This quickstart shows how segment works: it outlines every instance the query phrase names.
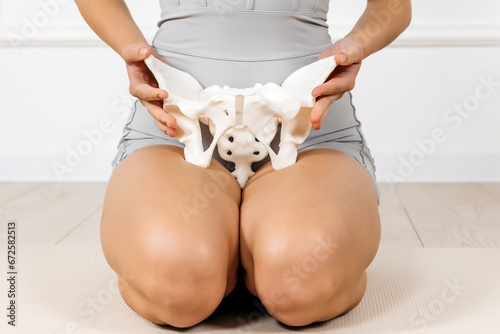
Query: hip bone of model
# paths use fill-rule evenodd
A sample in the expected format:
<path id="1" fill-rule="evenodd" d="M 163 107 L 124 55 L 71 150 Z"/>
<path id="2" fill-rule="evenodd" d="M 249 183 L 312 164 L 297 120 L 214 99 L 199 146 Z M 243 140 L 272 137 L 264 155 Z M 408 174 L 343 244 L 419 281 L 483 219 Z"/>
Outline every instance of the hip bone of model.
<path id="1" fill-rule="evenodd" d="M 164 101 L 164 109 L 177 120 L 177 139 L 185 145 L 184 152 L 186 161 L 205 168 L 209 167 L 216 144 L 221 159 L 235 163 L 235 169 L 232 173 L 242 188 L 254 173 L 251 167 L 252 163 L 263 159 L 269 154 L 274 169 L 278 170 L 289 166 L 296 162 L 298 145 L 306 139 L 311 129 L 309 115 L 316 99 L 311 94 L 313 88 L 324 83 L 336 65 L 333 56 L 319 60 L 299 69 L 286 78 L 281 86 L 274 83 L 258 84 L 251 88 L 239 89 L 214 85 L 204 89 L 196 79 L 187 73 L 172 67 L 151 56 L 144 61 L 155 77 L 160 87 L 168 92 L 169 96 Z M 200 122 L 209 126 L 213 139 L 208 149 L 204 150 L 203 146 Z M 279 149 L 276 154 L 270 146 L 276 134 L 280 122 L 281 128 Z"/>

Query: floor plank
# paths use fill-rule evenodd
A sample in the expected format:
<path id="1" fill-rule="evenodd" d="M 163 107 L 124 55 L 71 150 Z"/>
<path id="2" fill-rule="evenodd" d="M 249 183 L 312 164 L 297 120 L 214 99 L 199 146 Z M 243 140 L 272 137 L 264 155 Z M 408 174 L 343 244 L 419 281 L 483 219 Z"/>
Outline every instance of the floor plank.
<path id="1" fill-rule="evenodd" d="M 0 182 L 0 211 L 2 205 L 11 200 L 31 190 L 40 185 L 40 183 L 34 182 Z"/>
<path id="2" fill-rule="evenodd" d="M 86 219 L 79 224 L 72 230 L 66 235 L 56 242 L 56 245 L 70 245 L 79 244 L 100 245 L 100 221 L 102 213 L 102 206 L 94 212 Z"/>
<path id="3" fill-rule="evenodd" d="M 19 243 L 24 244 L 46 244 L 53 245 L 76 226 L 86 219 L 102 205 L 106 184 L 102 182 L 94 183 L 80 183 L 67 182 L 63 183 L 45 183 L 9 201 L 3 205 L 0 214 L 0 220 L 17 220 Z"/>
<path id="4" fill-rule="evenodd" d="M 381 195 L 379 210 L 381 221 L 382 232 L 381 239 L 381 246 L 415 247 L 422 247 L 422 244 L 417 235 L 401 203 L 397 194 L 394 189 L 394 185 L 390 183 L 380 183 L 378 184 Z"/>
<path id="5" fill-rule="evenodd" d="M 496 198 L 479 183 L 396 183 L 395 188 L 422 242 L 425 247 L 460 247 L 464 248 L 475 247 L 500 247 L 500 206 Z"/>
<path id="6" fill-rule="evenodd" d="M 500 183 L 382 183 L 378 184 L 381 192 L 381 202 L 379 208 L 382 225 L 382 246 L 411 247 L 500 247 Z M 65 245 L 79 243 L 99 244 L 99 225 L 106 183 L 41 183 L 19 182 L 0 182 L 0 219 L 4 221 L 11 219 L 17 220 L 22 243 L 51 244 Z M 1 232 L 0 239 L 4 239 L 5 235 Z"/>
<path id="7" fill-rule="evenodd" d="M 481 183 L 483 187 L 485 187 L 498 201 L 500 205 L 500 182 L 484 182 L 486 183 Z"/>
<path id="8" fill-rule="evenodd" d="M 381 245 L 387 246 L 414 247 L 423 247 L 403 208 L 401 205 L 398 197 L 390 183 L 382 183 L 378 185 L 381 192 L 381 204 L 379 208 L 382 222 L 382 236 Z M 100 244 L 99 233 L 99 226 L 102 213 L 102 208 L 100 208 L 58 241 L 56 245 L 67 245 L 81 243 Z"/>

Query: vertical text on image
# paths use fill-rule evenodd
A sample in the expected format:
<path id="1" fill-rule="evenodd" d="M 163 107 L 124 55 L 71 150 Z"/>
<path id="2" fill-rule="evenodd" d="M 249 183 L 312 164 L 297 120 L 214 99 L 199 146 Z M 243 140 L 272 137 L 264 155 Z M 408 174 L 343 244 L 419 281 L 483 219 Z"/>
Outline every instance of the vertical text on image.
<path id="1" fill-rule="evenodd" d="M 7 296 L 8 300 L 7 311 L 7 323 L 11 326 L 16 326 L 18 305 L 17 304 L 18 287 L 17 284 L 18 279 L 17 260 L 18 249 L 17 248 L 17 222 L 12 220 L 7 222 L 7 240 L 6 244 L 7 252 L 7 283 L 8 281 L 7 290 Z"/>

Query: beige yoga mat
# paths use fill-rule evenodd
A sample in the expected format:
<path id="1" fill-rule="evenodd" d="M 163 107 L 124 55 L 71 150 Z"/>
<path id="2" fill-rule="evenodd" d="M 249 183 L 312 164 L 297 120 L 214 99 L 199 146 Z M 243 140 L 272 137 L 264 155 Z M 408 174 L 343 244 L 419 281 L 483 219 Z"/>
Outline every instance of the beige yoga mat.
<path id="1" fill-rule="evenodd" d="M 244 293 L 236 294 L 223 303 L 219 309 L 206 321 L 190 329 L 180 331 L 167 326 L 157 326 L 145 320 L 133 311 L 122 301 L 117 288 L 117 280 L 105 261 L 99 246 L 52 246 L 20 245 L 17 261 L 15 327 L 8 325 L 8 292 L 10 285 L 8 281 L 5 243 L 2 243 L 2 259 L 0 263 L 5 275 L 0 284 L 0 297 L 3 313 L 1 318 L 0 333 L 72 334 L 103 333 L 282 333 L 290 332 L 311 333 L 454 333 L 500 333 L 500 249 L 474 249 L 402 248 L 382 247 L 368 270 L 369 283 L 364 299 L 354 310 L 333 320 L 299 329 L 283 326 L 267 314 L 256 299 Z"/>

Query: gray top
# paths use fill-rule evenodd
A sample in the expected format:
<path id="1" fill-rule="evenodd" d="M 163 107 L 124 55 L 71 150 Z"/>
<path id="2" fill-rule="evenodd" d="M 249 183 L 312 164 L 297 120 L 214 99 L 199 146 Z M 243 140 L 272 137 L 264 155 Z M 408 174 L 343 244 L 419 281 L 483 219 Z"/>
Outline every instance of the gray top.
<path id="1" fill-rule="evenodd" d="M 193 76 L 205 88 L 214 85 L 242 88 L 252 87 L 257 83 L 265 84 L 271 82 L 281 85 L 284 79 L 296 70 L 317 60 L 320 53 L 333 46 L 326 22 L 329 0 L 160 0 L 162 10 L 158 31 L 153 40 L 153 45 L 161 56 L 172 66 Z M 324 147 L 339 150 L 351 155 L 366 168 L 376 185 L 374 161 L 365 140 L 351 100 L 351 94 L 347 93 L 332 104 L 320 130 L 313 130 L 302 144 L 297 147 L 299 151 L 307 148 Z M 136 103 L 124 130 L 124 135 L 113 163 L 114 167 L 133 151 L 149 145 L 165 144 L 183 147 L 177 138 L 171 138 L 157 128 L 152 117 L 141 103 Z M 211 135 L 206 126 L 202 127 L 204 147 L 207 148 L 211 141 Z M 230 171 L 234 170 L 234 164 L 223 160 L 215 150 L 214 157 Z M 272 149 L 278 151 L 279 141 L 278 135 L 271 144 Z M 254 170 L 267 161 L 268 157 L 253 165 Z"/>
<path id="2" fill-rule="evenodd" d="M 161 19 L 158 23 L 159 28 L 153 42 L 155 47 L 168 51 L 199 57 L 223 60 L 256 61 L 275 60 L 306 56 L 319 53 L 329 48 L 332 44 L 326 23 L 329 0 L 160 0 L 161 8 Z"/>

